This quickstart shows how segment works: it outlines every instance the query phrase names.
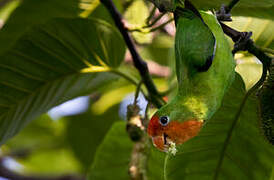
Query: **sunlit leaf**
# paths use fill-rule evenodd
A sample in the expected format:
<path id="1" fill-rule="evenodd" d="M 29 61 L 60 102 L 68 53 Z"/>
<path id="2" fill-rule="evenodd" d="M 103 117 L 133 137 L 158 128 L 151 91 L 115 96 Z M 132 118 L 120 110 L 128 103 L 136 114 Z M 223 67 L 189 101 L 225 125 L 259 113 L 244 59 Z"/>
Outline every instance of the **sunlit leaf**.
<path id="1" fill-rule="evenodd" d="M 135 0 L 127 9 L 124 16 L 125 16 L 125 18 L 128 22 L 130 25 L 130 26 L 132 29 L 137 28 L 141 28 L 146 25 L 146 19 L 149 15 L 149 11 L 148 8 L 143 0 Z M 150 33 L 146 34 L 146 33 L 137 32 L 133 32 L 132 35 L 137 42 L 140 43 L 147 43 L 151 42 L 152 38 L 152 34 Z"/>

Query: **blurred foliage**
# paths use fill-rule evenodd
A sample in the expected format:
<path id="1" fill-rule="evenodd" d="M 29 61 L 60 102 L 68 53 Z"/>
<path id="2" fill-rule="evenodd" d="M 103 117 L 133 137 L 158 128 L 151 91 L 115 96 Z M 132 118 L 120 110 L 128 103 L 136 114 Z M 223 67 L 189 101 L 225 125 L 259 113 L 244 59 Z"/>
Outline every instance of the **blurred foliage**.
<path id="1" fill-rule="evenodd" d="M 92 164 L 88 178 L 90 180 L 94 180 L 98 179 L 102 180 L 113 179 L 126 180 L 130 178 L 128 171 L 128 165 L 130 161 L 130 156 L 133 146 L 133 142 L 129 138 L 126 131 L 126 126 L 125 122 L 116 122 L 112 127 L 97 150 L 93 164 Z"/>
<path id="2" fill-rule="evenodd" d="M 97 0 L 65 0 L 49 0 L 45 1 L 25 0 L 20 1 L 15 0 L 0 9 L 0 18 L 5 22 L 5 26 L 0 31 L 0 126 L 1 144 L 8 140 L 1 148 L 2 156 L 9 155 L 22 165 L 21 173 L 26 174 L 41 173 L 47 175 L 52 175 L 76 173 L 89 174 L 88 179 L 130 179 L 128 171 L 134 144 L 130 140 L 126 131 L 126 123 L 121 121 L 118 115 L 120 102 L 130 93 L 135 91 L 135 84 L 140 81 L 140 76 L 134 67 L 127 62 L 122 62 L 125 54 L 125 45 L 107 9 Z M 271 171 L 273 180 L 273 147 L 266 143 L 259 131 L 259 125 L 257 117 L 257 101 L 254 96 L 250 97 L 235 127 L 231 129 L 231 124 L 235 121 L 234 117 L 245 92 L 256 83 L 261 74 L 261 65 L 258 60 L 249 54 L 241 52 L 234 56 L 238 63 L 236 70 L 242 78 L 237 78 L 224 100 L 222 107 L 206 125 L 199 136 L 181 146 L 178 155 L 174 157 L 169 157 L 167 167 L 167 179 L 212 179 L 214 174 L 219 173 L 219 179 L 270 179 Z M 226 24 L 240 31 L 252 31 L 254 43 L 263 48 L 274 49 L 273 34 L 273 0 L 265 0 L 257 1 L 242 0 L 232 11 L 233 21 Z M 174 35 L 166 30 L 175 25 L 171 23 L 157 31 L 150 33 L 131 32 L 141 55 L 145 60 L 153 61 L 174 70 Z M 144 0 L 113 0 L 118 10 L 123 14 L 130 29 L 134 28 L 142 29 L 152 8 L 152 4 Z M 83 94 L 91 94 L 92 102 L 87 112 L 80 114 L 66 117 L 55 121 L 43 113 L 56 105 Z M 145 152 L 148 158 L 146 162 L 146 175 L 148 180 L 160 180 L 164 178 L 163 174 L 165 153 L 160 152 L 149 143 Z M 171 77 L 152 77 L 158 89 L 162 92 L 169 90 L 167 96 L 172 97 L 176 91 L 176 78 L 173 72 Z M 193 3 L 201 9 L 211 9 L 218 10 L 221 4 L 228 4 L 228 0 L 209 1 L 193 0 Z M 217 163 L 220 158 L 224 158 L 220 168 L 216 171 Z M 225 136 L 232 132 L 230 142 L 225 142 Z M 156 109 L 150 108 L 148 112 L 149 117 Z M 24 128 L 15 138 L 8 139 Z M 142 86 L 143 93 L 147 94 L 146 89 Z M 104 72 L 99 71 L 116 71 L 116 73 Z"/>
<path id="3" fill-rule="evenodd" d="M 97 115 L 93 113 L 90 109 L 86 112 L 82 114 L 70 116 L 66 117 L 65 119 L 67 122 L 66 132 L 65 136 L 75 155 L 79 160 L 82 164 L 85 173 L 86 173 L 94 159 L 94 155 L 98 147 L 109 129 L 114 122 L 120 120 L 120 118 L 118 114 L 119 110 L 119 106 L 116 105 L 101 115 Z"/>
<path id="4" fill-rule="evenodd" d="M 129 24 L 130 28 L 134 29 L 137 28 L 141 28 L 145 26 L 146 24 L 146 20 L 149 15 L 149 10 L 144 1 L 145 0 L 135 0 L 127 9 L 124 15 L 125 18 Z M 153 35 L 151 33 L 133 32 L 132 35 L 137 42 L 141 44 L 148 43 L 150 43 Z"/>
<path id="5" fill-rule="evenodd" d="M 142 56 L 144 58 L 148 60 L 152 60 L 162 65 L 168 66 L 171 60 L 172 61 L 174 57 L 173 45 L 174 47 L 174 41 L 173 37 L 163 33 L 159 33 L 153 40 L 152 43 L 149 44 L 141 49 L 140 53 Z"/>
<path id="6" fill-rule="evenodd" d="M 2 147 L 3 155 L 8 155 L 15 158 L 23 167 L 18 169 L 24 172 L 24 174 L 29 174 L 38 173 L 47 175 L 48 174 L 55 174 L 57 175 L 66 173 L 79 172 L 81 168 L 80 164 L 73 155 L 71 150 L 65 140 L 66 121 L 62 120 L 53 120 L 47 115 L 43 115 L 31 123 L 25 128 L 14 138 L 8 141 L 7 144 Z"/>

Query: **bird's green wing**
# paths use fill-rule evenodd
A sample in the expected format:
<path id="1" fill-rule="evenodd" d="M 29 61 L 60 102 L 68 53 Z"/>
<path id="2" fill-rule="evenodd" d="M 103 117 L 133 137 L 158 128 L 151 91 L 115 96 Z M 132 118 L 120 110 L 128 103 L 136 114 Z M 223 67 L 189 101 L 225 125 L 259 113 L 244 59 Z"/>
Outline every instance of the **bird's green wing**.
<path id="1" fill-rule="evenodd" d="M 208 70 L 214 58 L 216 44 L 216 40 L 213 34 L 207 25 L 206 25 L 198 11 L 194 8 L 187 8 L 185 3 L 185 8 L 176 8 L 174 14 L 176 26 L 175 50 L 176 56 L 177 66 L 176 64 L 177 70 L 177 76 L 180 83 L 181 79 L 182 73 L 187 73 L 183 70 L 187 68 L 188 75 L 197 72 L 203 72 Z"/>

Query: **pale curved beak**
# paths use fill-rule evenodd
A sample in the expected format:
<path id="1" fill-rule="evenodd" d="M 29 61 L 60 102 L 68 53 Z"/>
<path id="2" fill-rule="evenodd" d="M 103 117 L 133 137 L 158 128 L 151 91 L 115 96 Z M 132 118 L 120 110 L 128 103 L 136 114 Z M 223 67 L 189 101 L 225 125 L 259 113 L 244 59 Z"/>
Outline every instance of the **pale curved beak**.
<path id="1" fill-rule="evenodd" d="M 168 137 L 165 133 L 162 135 L 152 137 L 152 141 L 154 146 L 156 147 L 160 150 L 164 152 L 167 152 L 169 147 L 170 141 L 168 138 Z"/>

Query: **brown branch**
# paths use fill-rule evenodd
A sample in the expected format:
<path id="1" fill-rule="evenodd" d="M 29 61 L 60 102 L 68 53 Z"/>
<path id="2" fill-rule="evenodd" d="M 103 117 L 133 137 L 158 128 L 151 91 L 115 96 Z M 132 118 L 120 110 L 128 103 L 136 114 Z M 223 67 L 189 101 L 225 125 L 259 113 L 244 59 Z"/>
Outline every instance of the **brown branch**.
<path id="1" fill-rule="evenodd" d="M 55 176 L 56 177 L 50 176 L 39 176 L 35 175 L 33 176 L 27 175 L 29 176 L 19 174 L 10 170 L 11 169 L 6 168 L 3 163 L 4 159 L 3 157 L 1 158 L 0 159 L 0 177 L 2 177 L 6 178 L 10 180 L 85 180 L 85 178 L 80 176 L 75 175 L 71 175 Z"/>
<path id="2" fill-rule="evenodd" d="M 111 15 L 117 27 L 122 35 L 129 50 L 131 54 L 134 64 L 134 65 L 138 70 L 147 89 L 149 93 L 150 99 L 155 106 L 160 107 L 161 107 L 163 103 L 161 102 L 159 93 L 158 92 L 153 82 L 148 70 L 147 64 L 140 56 L 137 51 L 131 38 L 128 33 L 127 29 L 124 25 L 123 20 L 121 15 L 116 8 L 112 0 L 100 0 L 100 2 L 104 5 Z"/>

